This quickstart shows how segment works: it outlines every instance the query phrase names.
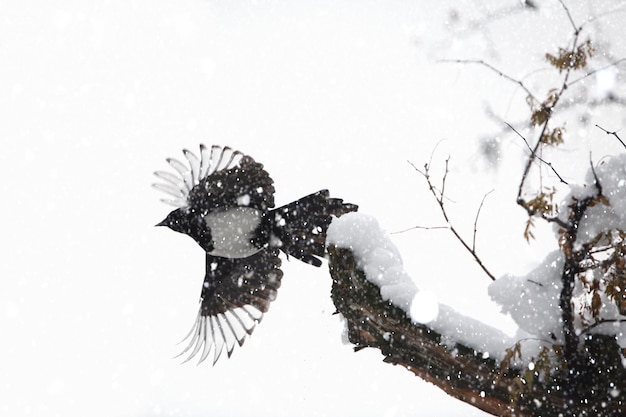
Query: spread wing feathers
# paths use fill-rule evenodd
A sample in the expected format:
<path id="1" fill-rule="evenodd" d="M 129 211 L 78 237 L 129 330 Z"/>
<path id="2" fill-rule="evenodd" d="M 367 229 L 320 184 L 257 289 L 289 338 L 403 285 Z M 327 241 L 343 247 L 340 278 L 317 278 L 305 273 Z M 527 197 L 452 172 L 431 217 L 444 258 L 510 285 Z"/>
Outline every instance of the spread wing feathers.
<path id="1" fill-rule="evenodd" d="M 305 262 L 319 267 L 322 263 L 318 257 L 324 257 L 326 245 L 326 232 L 332 220 L 332 215 L 337 217 L 349 212 L 357 211 L 358 205 L 343 203 L 342 199 L 330 198 L 328 190 L 323 190 L 271 211 L 268 216 L 273 225 L 272 229 L 274 236 L 270 241 L 270 245 L 280 247 L 285 253 Z"/>
<path id="2" fill-rule="evenodd" d="M 222 147 L 214 144 L 210 149 L 201 143 L 199 159 L 192 151 L 184 149 L 183 153 L 188 164 L 186 164 L 174 158 L 167 158 L 166 160 L 171 167 L 176 171 L 176 175 L 165 171 L 158 171 L 153 174 L 165 182 L 161 183 L 156 183 L 152 186 L 174 198 L 162 199 L 162 201 L 177 207 L 183 207 L 187 205 L 188 197 L 191 190 L 206 178 L 217 172 L 230 169 L 239 165 L 244 156 L 241 152 L 234 150 L 229 147 Z"/>
<path id="3" fill-rule="evenodd" d="M 208 210 L 238 206 L 248 206 L 262 210 L 274 207 L 274 191 L 273 182 L 268 173 L 263 169 L 263 165 L 246 155 L 229 147 L 214 145 L 210 148 L 200 144 L 200 158 L 186 148 L 183 151 L 187 164 L 173 158 L 165 159 L 176 173 L 158 171 L 153 173 L 164 182 L 152 184 L 155 188 L 168 194 L 170 198 L 162 199 L 165 203 L 178 207 L 184 207 L 188 206 Z"/>
<path id="4" fill-rule="evenodd" d="M 190 340 L 180 356 L 188 353 L 187 362 L 201 352 L 199 363 L 203 362 L 213 349 L 213 363 L 215 365 L 225 347 L 228 358 L 232 354 L 235 344 L 243 345 L 246 336 L 252 334 L 255 327 L 262 319 L 264 313 L 268 311 L 270 303 L 274 300 L 282 279 L 281 262 L 278 256 L 278 249 L 265 249 L 247 258 L 225 258 L 206 255 L 206 274 L 201 295 L 201 306 L 195 322 L 191 330 L 184 340 Z"/>
<path id="5" fill-rule="evenodd" d="M 190 191 L 188 201 L 190 206 L 203 210 L 212 211 L 217 209 L 221 210 L 232 207 L 243 206 L 254 208 L 261 211 L 265 211 L 274 206 L 274 190 L 273 181 L 264 169 L 262 164 L 258 163 L 252 158 L 248 156 L 243 156 L 237 165 L 231 168 L 217 171 L 202 179 L 199 185 Z"/>

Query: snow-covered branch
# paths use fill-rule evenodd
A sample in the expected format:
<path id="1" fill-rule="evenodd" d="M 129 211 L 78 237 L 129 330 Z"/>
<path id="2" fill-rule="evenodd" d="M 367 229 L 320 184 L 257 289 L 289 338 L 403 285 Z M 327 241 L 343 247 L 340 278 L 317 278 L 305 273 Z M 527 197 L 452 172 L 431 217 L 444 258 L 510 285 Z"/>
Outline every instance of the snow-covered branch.
<path id="1" fill-rule="evenodd" d="M 338 312 L 345 318 L 350 342 L 355 345 L 355 350 L 371 347 L 380 349 L 386 362 L 403 366 L 420 377 L 436 385 L 449 394 L 492 414 L 500 415 L 508 410 L 510 399 L 509 387 L 515 383 L 516 373 L 501 372 L 499 364 L 504 358 L 507 348 L 515 344 L 506 334 L 469 317 L 464 316 L 447 306 L 438 303 L 433 295 L 427 292 L 419 291 L 402 266 L 402 259 L 397 249 L 373 218 L 360 213 L 351 213 L 333 221 L 328 234 L 330 269 L 333 280 L 332 297 Z"/>
<path id="2" fill-rule="evenodd" d="M 346 321 L 348 338 L 357 350 L 368 347 L 379 348 L 386 362 L 403 366 L 421 378 L 434 384 L 450 395 L 495 415 L 569 415 L 562 410 L 569 408 L 572 414 L 591 411 L 597 415 L 608 415 L 623 411 L 626 375 L 616 333 L 621 325 L 616 315 L 604 316 L 606 326 L 595 325 L 586 331 L 581 320 L 572 321 L 577 341 L 575 374 L 563 359 L 564 333 L 560 301 L 566 257 L 560 250 L 550 254 L 542 264 L 524 277 L 505 276 L 491 284 L 488 294 L 521 326 L 513 339 L 497 329 L 459 313 L 450 307 L 438 303 L 434 295 L 418 289 L 404 269 L 399 252 L 375 219 L 361 213 L 351 213 L 333 221 L 328 234 L 329 267 L 333 281 L 332 298 L 337 310 Z M 572 391 L 579 398 L 586 398 L 586 403 L 570 401 Z M 581 296 L 581 287 L 577 284 L 575 296 Z"/>

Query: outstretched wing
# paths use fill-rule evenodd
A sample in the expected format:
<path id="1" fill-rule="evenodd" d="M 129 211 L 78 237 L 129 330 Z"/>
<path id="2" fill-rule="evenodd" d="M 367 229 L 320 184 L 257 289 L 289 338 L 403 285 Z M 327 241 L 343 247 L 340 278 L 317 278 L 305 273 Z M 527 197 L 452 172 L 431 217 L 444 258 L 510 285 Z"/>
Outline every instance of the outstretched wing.
<path id="1" fill-rule="evenodd" d="M 200 210 L 212 211 L 217 208 L 223 209 L 228 207 L 247 206 L 264 211 L 274 206 L 274 191 L 273 182 L 268 173 L 263 169 L 263 165 L 246 155 L 229 147 L 214 145 L 210 148 L 200 144 L 200 158 L 185 148 L 183 152 L 188 164 L 173 158 L 165 159 L 176 172 L 176 174 L 159 170 L 153 174 L 162 179 L 162 183 L 153 184 L 154 187 L 168 194 L 170 198 L 161 200 L 176 207 L 190 207 Z"/>
<path id="2" fill-rule="evenodd" d="M 278 256 L 278 249 L 267 248 L 247 258 L 225 258 L 206 255 L 206 274 L 201 294 L 201 305 L 195 324 L 184 340 L 191 339 L 181 355 L 190 351 L 186 362 L 202 351 L 199 363 L 205 360 L 213 349 L 215 365 L 225 347 L 229 358 L 236 342 L 240 347 L 244 342 L 246 335 L 250 335 L 269 308 L 269 304 L 274 300 L 282 279 L 281 262 Z"/>

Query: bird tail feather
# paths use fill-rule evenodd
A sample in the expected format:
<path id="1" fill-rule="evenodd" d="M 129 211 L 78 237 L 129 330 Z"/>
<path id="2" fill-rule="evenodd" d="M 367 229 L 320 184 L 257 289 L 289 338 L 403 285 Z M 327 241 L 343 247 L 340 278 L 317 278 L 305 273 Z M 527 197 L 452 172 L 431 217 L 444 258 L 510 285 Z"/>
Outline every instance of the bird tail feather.
<path id="1" fill-rule="evenodd" d="M 346 213 L 357 211 L 358 206 L 350 203 L 344 203 L 342 199 L 330 198 L 328 190 L 321 190 L 291 203 L 273 210 L 268 213 L 271 229 L 270 246 L 278 247 L 288 256 L 292 256 L 302 261 L 319 267 L 322 263 L 320 259 L 325 256 L 326 246 L 326 234 L 333 217 L 338 217 Z"/>

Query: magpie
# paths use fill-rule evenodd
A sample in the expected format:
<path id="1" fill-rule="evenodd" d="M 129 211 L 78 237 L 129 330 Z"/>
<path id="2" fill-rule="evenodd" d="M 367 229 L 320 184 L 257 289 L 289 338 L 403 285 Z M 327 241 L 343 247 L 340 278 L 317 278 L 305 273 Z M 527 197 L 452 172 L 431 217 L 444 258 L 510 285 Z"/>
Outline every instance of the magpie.
<path id="1" fill-rule="evenodd" d="M 206 253 L 206 271 L 200 297 L 200 306 L 194 325 L 183 341 L 190 340 L 179 356 L 187 354 L 186 363 L 201 352 L 199 362 L 203 362 L 213 350 L 213 365 L 217 362 L 224 348 L 230 358 L 236 344 L 241 346 L 269 309 L 269 305 L 275 298 L 282 279 L 280 252 L 317 267 L 321 266 L 326 248 L 326 233 L 333 217 L 358 210 L 357 206 L 329 196 L 328 190 L 322 190 L 275 209 L 273 181 L 263 167 L 251 157 L 229 147 L 215 145 L 209 148 L 201 143 L 199 157 L 187 149 L 182 150 L 187 164 L 173 158 L 165 159 L 175 172 L 158 171 L 153 174 L 163 181 L 152 185 L 157 189 L 168 194 L 169 198 L 161 200 L 176 207 L 165 219 L 157 224 L 192 237 Z"/>

